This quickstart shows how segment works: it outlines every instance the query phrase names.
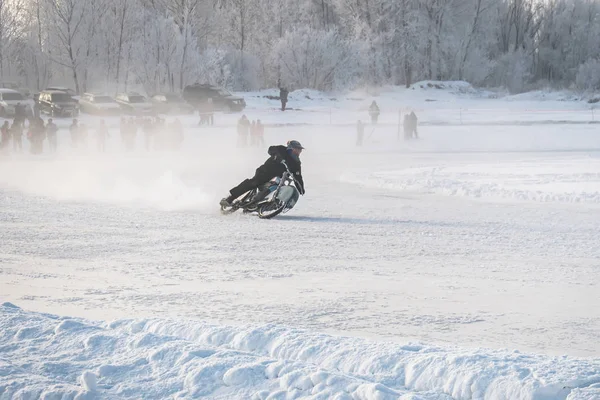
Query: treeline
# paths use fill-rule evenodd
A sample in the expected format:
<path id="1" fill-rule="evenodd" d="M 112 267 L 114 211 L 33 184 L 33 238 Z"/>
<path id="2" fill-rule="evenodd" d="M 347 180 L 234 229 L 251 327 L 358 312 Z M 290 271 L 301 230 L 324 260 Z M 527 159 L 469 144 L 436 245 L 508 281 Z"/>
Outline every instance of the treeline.
<path id="1" fill-rule="evenodd" d="M 92 90 L 114 92 L 136 88 L 151 93 L 179 90 L 187 84 L 198 81 L 216 84 L 235 90 L 250 90 L 278 86 L 332 90 L 388 84 L 406 85 L 419 80 L 465 80 L 479 86 L 504 87 L 516 92 L 542 86 L 600 89 L 600 2 L 596 0 L 0 0 L 0 75 L 3 80 L 16 80 L 34 90 L 53 84 L 69 85 L 79 92 Z"/>

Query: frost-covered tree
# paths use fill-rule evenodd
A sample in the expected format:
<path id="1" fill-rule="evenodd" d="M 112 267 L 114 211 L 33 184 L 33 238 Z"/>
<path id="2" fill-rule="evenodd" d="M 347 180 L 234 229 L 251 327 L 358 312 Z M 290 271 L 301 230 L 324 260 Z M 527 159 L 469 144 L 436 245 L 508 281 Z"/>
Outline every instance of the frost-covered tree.
<path id="1" fill-rule="evenodd" d="M 596 1 L 551 0 L 544 9 L 544 14 L 540 21 L 540 29 L 537 46 L 538 50 L 536 54 L 536 78 L 551 82 L 566 84 L 573 81 L 580 65 L 586 62 L 591 58 L 598 57 L 600 50 L 600 44 L 597 39 L 600 34 L 600 4 Z"/>
<path id="2" fill-rule="evenodd" d="M 278 63 L 281 67 L 281 82 L 283 86 L 290 88 L 313 88 L 323 90 L 328 90 L 333 88 L 340 78 L 352 75 L 352 69 L 355 61 L 352 54 L 352 47 L 336 31 L 324 31 L 307 28 L 301 28 L 287 33 L 278 41 L 273 49 L 274 62 Z"/>
<path id="3" fill-rule="evenodd" d="M 578 71 L 576 77 L 576 83 L 579 88 L 585 90 L 600 90 L 600 59 L 591 59 L 579 66 Z"/>
<path id="4" fill-rule="evenodd" d="M 68 85 L 78 90 L 105 90 L 112 93 L 136 88 L 148 91 L 179 91 L 186 85 L 197 81 L 223 85 L 231 89 L 245 90 L 289 84 L 318 88 L 346 88 L 401 84 L 409 86 L 416 81 L 426 79 L 463 79 L 479 85 L 504 86 L 515 92 L 541 85 L 589 87 L 584 83 L 600 54 L 600 2 L 596 0 L 0 0 L 0 79 L 14 79 L 36 91 L 50 84 Z"/>
<path id="5" fill-rule="evenodd" d="M 7 60 L 14 54 L 17 44 L 25 38 L 26 31 L 21 21 L 25 20 L 26 3 L 25 0 L 0 0 L 0 76 L 9 75 L 17 72 L 10 69 L 11 63 Z"/>
<path id="6" fill-rule="evenodd" d="M 489 33 L 489 20 L 488 13 L 491 9 L 494 0 L 474 0 L 471 2 L 462 2 L 462 20 L 466 23 L 459 25 L 464 28 L 458 31 L 462 33 L 457 51 L 458 58 L 456 75 L 459 80 L 469 79 L 474 82 L 479 83 L 483 82 L 487 76 L 489 68 L 489 61 L 485 50 L 490 46 Z"/>
<path id="7" fill-rule="evenodd" d="M 57 39 L 48 42 L 50 48 L 49 52 L 52 62 L 64 67 L 70 71 L 75 90 L 78 92 L 82 89 L 80 72 L 83 65 L 86 52 L 86 48 L 90 43 L 86 42 L 85 32 L 87 28 L 87 13 L 92 12 L 93 7 L 90 5 L 94 2 L 90 0 L 46 0 L 46 10 L 49 22 L 45 28 L 51 31 L 51 37 Z"/>
<path id="8" fill-rule="evenodd" d="M 174 74 L 179 71 L 183 50 L 182 42 L 178 27 L 171 18 L 159 17 L 151 10 L 146 10 L 137 22 L 141 42 L 137 41 L 131 45 L 126 64 L 128 76 L 134 78 L 134 83 L 142 86 L 149 95 L 174 89 Z"/>

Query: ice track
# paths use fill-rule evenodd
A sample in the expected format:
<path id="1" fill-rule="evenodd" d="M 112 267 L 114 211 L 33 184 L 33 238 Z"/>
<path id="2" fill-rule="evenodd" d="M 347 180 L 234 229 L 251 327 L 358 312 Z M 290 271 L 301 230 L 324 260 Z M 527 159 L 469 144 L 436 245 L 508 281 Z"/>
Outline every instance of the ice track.
<path id="1" fill-rule="evenodd" d="M 66 119 L 60 122 L 58 155 L 9 154 L 0 156 L 0 305 L 0 380 L 0 399 L 151 399 L 174 398 L 247 399 L 356 399 L 448 400 L 452 399 L 595 400 L 600 399 L 600 318 L 597 309 L 600 299 L 600 186 L 597 125 L 582 123 L 588 110 L 556 112 L 563 103 L 546 104 L 547 112 L 522 115 L 534 123 L 550 116 L 579 123 L 558 125 L 472 125 L 479 120 L 509 123 L 521 113 L 505 114 L 499 109 L 463 115 L 465 126 L 458 125 L 441 101 L 428 111 L 418 111 L 423 120 L 420 140 L 407 142 L 397 140 L 398 99 L 390 99 L 380 125 L 368 131 L 364 147 L 355 147 L 352 125 L 360 110 L 321 113 L 279 112 L 254 104 L 247 113 L 267 123 L 267 144 L 299 139 L 307 149 L 302 156 L 308 193 L 291 213 L 267 222 L 245 215 L 221 216 L 217 207 L 218 200 L 266 158 L 264 149 L 235 148 L 235 115 L 218 115 L 218 126 L 198 129 L 196 119 L 186 120 L 185 147 L 179 152 L 145 151 L 141 136 L 133 153 L 121 150 L 116 119 L 109 121 L 111 136 L 107 154 L 70 149 Z M 312 125 L 293 126 L 316 114 Z M 539 104 L 514 104 L 519 109 Z M 98 121 L 85 116 L 91 127 Z"/>

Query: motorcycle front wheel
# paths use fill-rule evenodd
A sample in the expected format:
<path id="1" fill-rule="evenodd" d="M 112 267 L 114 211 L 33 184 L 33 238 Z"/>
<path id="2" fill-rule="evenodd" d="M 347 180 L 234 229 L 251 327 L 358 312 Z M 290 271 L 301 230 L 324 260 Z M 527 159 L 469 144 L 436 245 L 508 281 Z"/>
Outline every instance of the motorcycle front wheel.
<path id="1" fill-rule="evenodd" d="M 261 205 L 258 210 L 258 214 L 259 218 L 264 219 L 269 219 L 275 217 L 283 211 L 285 207 L 285 203 L 282 202 L 276 199 L 268 203 Z"/>

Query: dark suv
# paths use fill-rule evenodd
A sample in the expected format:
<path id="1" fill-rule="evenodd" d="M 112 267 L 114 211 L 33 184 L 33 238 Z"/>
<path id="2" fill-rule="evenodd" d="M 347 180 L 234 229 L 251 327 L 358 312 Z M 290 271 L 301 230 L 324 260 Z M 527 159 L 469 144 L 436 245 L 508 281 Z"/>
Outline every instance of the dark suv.
<path id="1" fill-rule="evenodd" d="M 54 90 L 44 90 L 39 94 L 38 103 L 41 112 L 46 113 L 53 117 L 64 117 L 68 116 L 73 117 L 77 116 L 79 112 L 77 102 L 66 92 Z"/>
<path id="2" fill-rule="evenodd" d="M 202 105 L 207 103 L 208 99 L 212 99 L 214 110 L 229 112 L 236 112 L 241 111 L 245 108 L 246 104 L 243 98 L 233 95 L 225 89 L 206 84 L 200 84 L 196 83 L 185 87 L 183 93 L 183 98 L 197 109 Z"/>

